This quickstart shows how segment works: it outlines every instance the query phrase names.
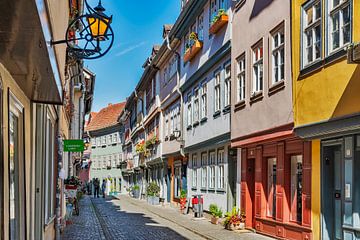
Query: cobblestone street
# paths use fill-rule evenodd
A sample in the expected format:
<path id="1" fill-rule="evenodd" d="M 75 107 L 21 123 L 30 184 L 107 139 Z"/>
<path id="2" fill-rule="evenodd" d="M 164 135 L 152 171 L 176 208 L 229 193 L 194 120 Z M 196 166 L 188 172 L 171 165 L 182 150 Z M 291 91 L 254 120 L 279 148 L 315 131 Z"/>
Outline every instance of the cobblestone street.
<path id="1" fill-rule="evenodd" d="M 191 216 L 182 216 L 177 211 L 170 207 L 151 206 L 143 201 L 131 199 L 126 196 L 121 196 L 120 199 L 105 199 L 101 198 L 95 199 L 86 195 L 80 203 L 80 216 L 73 216 L 72 221 L 74 223 L 66 227 L 62 237 L 63 240 L 84 240 L 89 239 L 93 240 L 128 239 L 142 239 L 146 240 L 173 239 L 247 239 L 270 239 L 265 237 L 251 233 L 236 233 L 225 230 L 220 226 L 211 225 L 207 220 L 193 221 Z"/>

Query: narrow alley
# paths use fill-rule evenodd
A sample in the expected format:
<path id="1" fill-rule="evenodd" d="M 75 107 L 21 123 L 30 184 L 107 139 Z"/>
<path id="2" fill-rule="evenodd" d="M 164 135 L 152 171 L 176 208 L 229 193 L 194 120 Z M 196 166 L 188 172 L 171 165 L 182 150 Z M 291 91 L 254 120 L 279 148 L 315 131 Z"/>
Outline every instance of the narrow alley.
<path id="1" fill-rule="evenodd" d="M 71 224 L 67 226 L 62 236 L 62 240 L 84 240 L 88 239 L 95 240 L 108 240 L 117 239 L 138 240 L 142 239 L 147 240 L 176 239 L 214 239 L 212 240 L 220 239 L 224 240 L 237 239 L 251 240 L 256 239 L 262 240 L 271 239 L 266 237 L 245 231 L 241 232 L 231 232 L 223 229 L 223 227 L 210 224 L 208 219 L 197 220 L 195 225 L 191 216 L 178 214 L 174 215 L 175 209 L 170 207 L 152 206 L 147 204 L 143 201 L 130 198 L 127 196 L 120 196 L 120 199 L 101 198 L 96 198 L 85 196 L 80 202 L 80 215 L 71 217 Z"/>

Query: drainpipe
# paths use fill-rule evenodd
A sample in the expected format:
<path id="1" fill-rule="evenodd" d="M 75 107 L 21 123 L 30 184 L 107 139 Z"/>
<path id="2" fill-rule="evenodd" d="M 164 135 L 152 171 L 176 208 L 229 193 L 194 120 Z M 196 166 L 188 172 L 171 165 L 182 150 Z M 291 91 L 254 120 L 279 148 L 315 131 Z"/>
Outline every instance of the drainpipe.
<path id="1" fill-rule="evenodd" d="M 177 86 L 176 90 L 180 96 L 180 128 L 181 134 L 179 142 L 180 142 L 180 153 L 183 158 L 185 157 L 184 150 L 184 141 L 183 137 L 184 133 L 183 120 L 183 96 L 181 91 L 180 90 L 180 78 L 181 60 L 181 55 L 176 50 L 172 49 L 170 45 L 169 36 L 166 37 L 167 47 L 168 49 L 177 56 Z"/>

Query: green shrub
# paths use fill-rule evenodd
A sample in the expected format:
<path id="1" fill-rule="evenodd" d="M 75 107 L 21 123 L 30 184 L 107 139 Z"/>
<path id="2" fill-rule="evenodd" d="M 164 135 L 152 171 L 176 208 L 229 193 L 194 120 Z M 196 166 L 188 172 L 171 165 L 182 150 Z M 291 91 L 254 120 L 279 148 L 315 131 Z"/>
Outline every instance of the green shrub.
<path id="1" fill-rule="evenodd" d="M 180 198 L 186 198 L 187 196 L 187 191 L 185 190 L 181 190 Z"/>
<path id="2" fill-rule="evenodd" d="M 147 190 L 147 195 L 150 196 L 154 196 L 159 197 L 160 195 L 160 188 L 157 184 L 156 182 L 152 182 L 148 185 Z"/>
<path id="3" fill-rule="evenodd" d="M 140 186 L 138 185 L 134 185 L 132 188 L 132 190 L 140 190 Z"/>
<path id="4" fill-rule="evenodd" d="M 222 218 L 223 214 L 222 210 L 215 204 L 210 204 L 209 209 L 210 212 L 213 217 L 215 217 Z"/>

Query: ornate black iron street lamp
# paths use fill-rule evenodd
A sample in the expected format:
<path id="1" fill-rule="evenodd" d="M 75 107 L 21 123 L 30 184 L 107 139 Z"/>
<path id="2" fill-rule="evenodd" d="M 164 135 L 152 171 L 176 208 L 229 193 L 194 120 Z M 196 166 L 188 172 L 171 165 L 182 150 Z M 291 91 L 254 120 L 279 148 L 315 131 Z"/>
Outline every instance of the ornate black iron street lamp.
<path id="1" fill-rule="evenodd" d="M 112 29 L 110 25 L 112 21 L 112 16 L 108 17 L 105 13 L 105 9 L 102 5 L 100 0 L 98 4 L 94 9 L 90 7 L 86 0 L 85 3 L 88 13 L 80 16 L 76 18 L 71 22 L 66 31 L 65 40 L 56 41 L 52 41 L 51 44 L 53 45 L 66 43 L 68 47 L 69 54 L 77 58 L 84 59 L 94 59 L 99 58 L 103 56 L 109 51 L 113 44 L 114 40 L 114 34 Z"/>

